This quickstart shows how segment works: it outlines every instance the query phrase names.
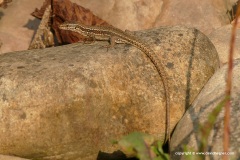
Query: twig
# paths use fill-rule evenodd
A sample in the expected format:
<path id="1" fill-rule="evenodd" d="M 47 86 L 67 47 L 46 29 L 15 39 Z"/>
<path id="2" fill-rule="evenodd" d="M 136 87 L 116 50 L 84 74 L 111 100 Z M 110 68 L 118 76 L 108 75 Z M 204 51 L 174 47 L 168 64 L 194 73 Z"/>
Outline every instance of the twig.
<path id="1" fill-rule="evenodd" d="M 230 141 L 230 111 L 231 103 L 230 101 L 232 84 L 233 66 L 233 55 L 235 44 L 236 30 L 237 28 L 238 18 L 240 14 L 240 10 L 239 5 L 238 3 L 237 10 L 235 21 L 233 25 L 231 37 L 230 48 L 229 56 L 228 69 L 227 81 L 226 88 L 226 97 L 229 97 L 225 105 L 225 110 L 224 123 L 224 127 L 223 144 L 223 148 L 225 153 L 227 153 L 229 151 Z M 223 156 L 223 160 L 228 160 L 229 158 L 227 154 L 224 154 Z"/>

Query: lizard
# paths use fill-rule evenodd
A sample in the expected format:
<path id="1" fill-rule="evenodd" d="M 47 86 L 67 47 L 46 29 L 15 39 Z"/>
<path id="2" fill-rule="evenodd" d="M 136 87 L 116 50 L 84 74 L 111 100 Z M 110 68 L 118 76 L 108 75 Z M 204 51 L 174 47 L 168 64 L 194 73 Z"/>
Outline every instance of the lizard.
<path id="1" fill-rule="evenodd" d="M 91 38 L 93 40 L 103 40 L 110 41 L 110 47 L 114 46 L 116 42 L 117 43 L 120 43 L 129 44 L 134 46 L 144 52 L 154 65 L 156 69 L 162 80 L 163 85 L 165 93 L 166 105 L 166 124 L 165 143 L 170 140 L 170 97 L 169 92 L 167 75 L 163 65 L 161 61 L 155 52 L 145 43 L 141 42 L 138 38 L 133 35 L 123 31 L 119 29 L 112 26 L 89 26 L 76 22 L 65 22 L 61 24 L 60 23 L 59 28 L 62 30 L 66 30 L 76 32 L 85 37 Z"/>

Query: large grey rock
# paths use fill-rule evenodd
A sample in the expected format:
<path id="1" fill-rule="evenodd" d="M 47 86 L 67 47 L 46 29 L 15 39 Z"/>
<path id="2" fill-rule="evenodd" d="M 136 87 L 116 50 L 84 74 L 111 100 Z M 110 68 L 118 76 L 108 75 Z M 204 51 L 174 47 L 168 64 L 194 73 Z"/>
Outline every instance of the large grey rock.
<path id="1" fill-rule="evenodd" d="M 40 159 L 96 159 L 99 150 L 106 152 L 111 152 L 119 148 L 111 144 L 111 139 L 118 139 L 123 135 L 133 131 L 138 131 L 150 133 L 160 140 L 164 140 L 166 117 L 165 98 L 161 79 L 154 66 L 145 54 L 136 48 L 129 45 L 119 45 L 108 50 L 104 47 L 107 43 L 100 42 L 88 45 L 75 44 L 47 49 L 8 53 L 0 56 L 0 154 L 16 155 L 20 157 Z M 190 105 L 207 81 L 218 68 L 219 64 L 217 53 L 214 47 L 207 37 L 197 30 L 183 27 L 166 27 L 155 30 L 143 31 L 137 35 L 149 43 L 162 60 L 168 75 L 171 103 L 171 131 L 182 116 L 186 108 Z"/>
<path id="2" fill-rule="evenodd" d="M 199 123 L 203 124 L 207 119 L 210 113 L 224 97 L 226 84 L 225 81 L 226 79 L 227 65 L 224 65 L 209 81 L 194 102 L 192 107 L 188 110 L 184 116 L 180 121 L 177 126 L 172 137 L 171 142 L 171 153 L 172 159 L 176 160 L 181 159 L 183 160 L 187 158 L 176 154 L 184 151 L 183 146 L 186 145 L 190 149 L 194 151 L 198 151 L 199 139 L 199 132 L 198 134 Z M 231 155 L 230 158 L 236 160 L 240 159 L 240 109 L 239 111 L 240 103 L 240 76 L 239 72 L 240 68 L 240 58 L 234 61 L 233 78 L 232 94 L 231 103 L 231 109 L 230 132 L 230 144 L 229 151 Z M 223 130 L 224 108 L 223 108 L 212 131 L 208 140 L 208 152 L 214 152 L 218 153 L 223 152 Z M 211 155 L 206 158 L 213 160 L 218 160 L 222 159 L 222 155 Z"/>

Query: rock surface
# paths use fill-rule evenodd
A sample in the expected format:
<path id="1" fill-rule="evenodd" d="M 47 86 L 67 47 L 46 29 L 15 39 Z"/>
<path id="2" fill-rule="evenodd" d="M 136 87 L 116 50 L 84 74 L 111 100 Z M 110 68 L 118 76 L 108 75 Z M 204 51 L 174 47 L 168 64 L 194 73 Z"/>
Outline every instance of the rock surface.
<path id="1" fill-rule="evenodd" d="M 133 131 L 147 132 L 156 136 L 159 140 L 163 140 L 165 132 L 166 112 L 164 94 L 161 79 L 154 66 L 144 53 L 132 46 L 123 44 L 107 50 L 104 46 L 108 43 L 99 42 L 89 45 L 75 44 L 41 50 L 32 50 L 20 52 L 7 53 L 0 56 L 0 154 L 13 154 L 20 157 L 31 158 L 60 159 L 95 159 L 99 150 L 110 153 L 118 148 L 111 145 L 110 140 L 118 139 L 124 135 Z M 203 86 L 218 68 L 219 62 L 216 50 L 207 37 L 197 30 L 183 27 L 164 27 L 159 29 L 144 31 L 137 34 L 144 41 L 148 42 L 162 60 L 168 74 L 171 103 L 171 131 L 182 116 L 186 109 L 192 102 L 198 94 Z"/>
<path id="2" fill-rule="evenodd" d="M 222 65 L 228 62 L 229 53 L 230 49 L 229 48 L 230 44 L 230 40 L 232 31 L 232 25 L 230 24 L 225 26 L 224 26 L 214 31 L 208 36 L 210 40 L 211 40 L 215 47 L 218 53 L 221 65 Z M 240 45 L 239 47 L 240 41 L 240 31 L 238 28 L 237 30 L 235 46 L 234 55 L 234 59 L 240 58 Z"/>
<path id="3" fill-rule="evenodd" d="M 177 126 L 172 137 L 171 144 L 171 153 L 172 159 L 177 160 L 181 159 L 182 160 L 186 159 L 186 157 L 175 155 L 179 152 L 183 152 L 183 145 L 187 145 L 188 148 L 192 148 L 196 152 L 199 144 L 198 126 L 199 123 L 203 124 L 207 119 L 209 114 L 217 105 L 223 99 L 225 92 L 226 83 L 225 82 L 227 69 L 227 65 L 225 65 L 218 71 L 214 75 L 205 86 L 194 102 L 192 107 L 188 110 L 184 116 L 180 121 Z M 229 151 L 234 154 L 230 156 L 230 159 L 240 159 L 240 152 L 239 148 L 240 140 L 240 109 L 239 111 L 240 103 L 240 76 L 239 72 L 240 68 L 240 59 L 236 59 L 234 63 L 233 78 L 231 109 L 230 132 L 230 146 Z M 223 151 L 223 146 L 222 142 L 223 138 L 223 128 L 224 108 L 223 108 L 211 133 L 208 141 L 209 147 L 208 152 L 217 152 L 219 153 Z M 208 156 L 208 159 L 215 160 L 219 160 L 223 158 L 218 155 Z"/>

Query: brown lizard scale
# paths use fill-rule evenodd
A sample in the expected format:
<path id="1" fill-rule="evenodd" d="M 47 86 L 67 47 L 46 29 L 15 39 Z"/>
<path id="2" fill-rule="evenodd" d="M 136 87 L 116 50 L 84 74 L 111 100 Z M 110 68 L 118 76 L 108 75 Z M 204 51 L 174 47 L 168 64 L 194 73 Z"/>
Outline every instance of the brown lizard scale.
<path id="1" fill-rule="evenodd" d="M 58 27 L 63 30 L 67 30 L 79 33 L 83 36 L 92 38 L 94 40 L 108 40 L 110 39 L 111 46 L 112 46 L 116 43 L 123 43 L 130 44 L 136 47 L 146 54 L 152 62 L 156 68 L 162 80 L 165 92 L 166 104 L 166 122 L 167 128 L 166 126 L 165 142 L 170 139 L 170 109 L 170 100 L 168 84 L 167 75 L 166 73 L 163 65 L 159 58 L 153 50 L 147 45 L 136 38 L 136 37 L 121 30 L 110 26 L 88 26 L 75 22 L 65 22 Z"/>

